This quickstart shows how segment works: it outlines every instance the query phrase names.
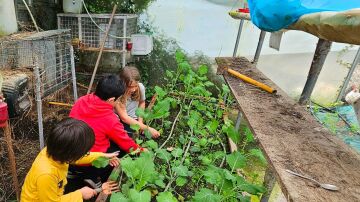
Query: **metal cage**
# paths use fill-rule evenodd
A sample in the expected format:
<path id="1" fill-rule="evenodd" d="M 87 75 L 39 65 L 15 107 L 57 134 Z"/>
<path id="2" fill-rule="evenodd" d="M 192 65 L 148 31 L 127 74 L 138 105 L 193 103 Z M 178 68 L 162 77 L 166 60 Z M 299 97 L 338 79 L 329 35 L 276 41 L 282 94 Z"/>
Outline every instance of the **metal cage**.
<path id="1" fill-rule="evenodd" d="M 77 14 L 61 13 L 57 15 L 58 19 L 58 29 L 71 29 L 72 44 L 77 46 L 80 50 L 91 51 L 96 51 L 100 50 L 101 41 L 103 40 L 111 15 L 109 14 L 91 14 L 91 16 L 87 14 Z M 116 14 L 113 19 L 108 38 L 105 42 L 104 48 L 104 52 L 110 52 L 121 53 L 122 57 L 122 61 L 123 67 L 126 63 L 126 43 L 130 38 L 131 35 L 137 33 L 137 20 L 138 16 L 134 14 Z"/>

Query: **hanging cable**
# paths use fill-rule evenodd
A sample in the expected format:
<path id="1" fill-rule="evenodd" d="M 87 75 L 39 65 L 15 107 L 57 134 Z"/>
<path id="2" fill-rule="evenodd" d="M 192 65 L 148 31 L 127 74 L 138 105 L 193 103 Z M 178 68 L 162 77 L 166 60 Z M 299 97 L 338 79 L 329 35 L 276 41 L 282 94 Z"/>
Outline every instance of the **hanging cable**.
<path id="1" fill-rule="evenodd" d="M 95 26 L 100 30 L 105 33 L 106 31 L 99 26 L 94 20 L 90 14 L 88 10 L 84 0 L 82 0 L 82 2 L 84 6 L 86 12 L 89 17 Z M 132 37 L 127 37 L 119 36 L 111 35 L 110 33 L 107 35 L 113 38 L 122 39 L 129 39 Z"/>

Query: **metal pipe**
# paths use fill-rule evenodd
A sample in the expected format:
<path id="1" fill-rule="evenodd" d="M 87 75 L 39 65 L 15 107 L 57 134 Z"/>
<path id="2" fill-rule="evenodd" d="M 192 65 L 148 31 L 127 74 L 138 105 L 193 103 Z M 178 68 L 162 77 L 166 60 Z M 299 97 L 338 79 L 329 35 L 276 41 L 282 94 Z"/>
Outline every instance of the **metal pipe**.
<path id="1" fill-rule="evenodd" d="M 355 69 L 359 63 L 360 61 L 360 47 L 357 52 L 351 67 L 344 82 L 342 86 L 339 94 L 336 101 L 340 101 L 343 96 L 348 85 Z"/>
<path id="2" fill-rule="evenodd" d="M 75 66 L 74 55 L 74 50 L 72 45 L 70 45 L 70 52 L 71 68 L 72 79 L 73 89 L 74 101 L 75 103 L 78 98 L 77 86 L 76 77 Z"/>
<path id="3" fill-rule="evenodd" d="M 125 19 L 123 21 L 123 38 L 124 36 L 123 41 L 122 56 L 122 67 L 125 67 L 126 65 L 126 47 L 127 39 L 126 41 L 127 31 L 127 17 L 125 17 Z"/>
<path id="4" fill-rule="evenodd" d="M 261 30 L 261 31 L 257 47 L 254 58 L 252 63 L 256 66 L 257 63 L 259 59 L 261 52 L 264 40 L 266 35 L 266 31 Z"/>
<path id="5" fill-rule="evenodd" d="M 244 23 L 244 20 L 242 19 L 241 18 L 240 22 L 237 36 L 234 50 L 233 55 L 233 57 L 236 57 L 237 52 L 240 39 Z"/>
<path id="6" fill-rule="evenodd" d="M 331 48 L 331 46 L 332 42 L 323 39 L 319 39 L 317 45 L 316 49 L 310 69 L 308 75 L 307 80 L 299 100 L 300 105 L 301 104 L 305 104 L 310 98 L 316 83 L 319 75 L 324 64 L 327 56 Z"/>
<path id="7" fill-rule="evenodd" d="M 238 114 L 235 126 L 236 131 L 239 131 L 240 126 L 242 118 L 242 114 L 240 110 L 238 113 Z"/>
<path id="8" fill-rule="evenodd" d="M 35 82 L 35 97 L 37 105 L 38 124 L 39 136 L 40 145 L 40 149 L 42 149 L 44 147 L 44 143 L 43 126 L 42 108 L 41 91 L 41 82 L 39 66 L 38 65 L 36 61 L 34 70 Z"/>

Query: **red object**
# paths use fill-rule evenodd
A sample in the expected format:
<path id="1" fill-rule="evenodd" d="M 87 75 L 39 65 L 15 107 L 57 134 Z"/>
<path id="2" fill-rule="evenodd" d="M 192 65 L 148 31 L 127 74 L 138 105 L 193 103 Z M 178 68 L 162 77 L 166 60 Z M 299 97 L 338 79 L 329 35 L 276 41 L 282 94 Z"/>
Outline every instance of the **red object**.
<path id="1" fill-rule="evenodd" d="M 133 46 L 133 43 L 131 42 L 127 42 L 126 47 L 127 51 L 131 51 Z"/>
<path id="2" fill-rule="evenodd" d="M 89 94 L 82 97 L 76 102 L 71 111 L 69 116 L 76 119 L 81 120 L 88 124 L 94 131 L 95 135 L 95 143 L 90 151 L 95 152 L 106 152 L 110 145 L 110 139 L 118 145 L 123 151 L 130 152 L 131 147 L 134 151 L 138 148 L 142 149 L 135 143 L 133 139 L 129 137 L 122 124 L 117 116 L 114 112 L 114 107 L 110 104 L 102 100 L 94 94 Z"/>
<path id="3" fill-rule="evenodd" d="M 239 11 L 237 12 L 248 13 L 250 12 L 249 8 L 241 8 L 237 10 Z"/>
<path id="4" fill-rule="evenodd" d="M 9 117 L 8 114 L 8 110 L 7 103 L 2 101 L 0 101 L 0 128 L 2 128 L 6 127 L 7 122 Z"/>

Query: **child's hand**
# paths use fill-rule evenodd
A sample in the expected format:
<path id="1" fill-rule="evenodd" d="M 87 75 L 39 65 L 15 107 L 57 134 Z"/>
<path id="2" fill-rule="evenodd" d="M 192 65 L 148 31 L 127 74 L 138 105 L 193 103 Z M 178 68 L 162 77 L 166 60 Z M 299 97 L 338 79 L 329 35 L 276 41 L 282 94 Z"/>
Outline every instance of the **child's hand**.
<path id="1" fill-rule="evenodd" d="M 114 181 L 109 181 L 102 184 L 102 192 L 107 195 L 111 194 L 112 192 L 116 192 L 120 191 L 119 188 L 118 183 Z"/>
<path id="2" fill-rule="evenodd" d="M 120 160 L 116 157 L 119 155 L 119 151 L 115 151 L 117 152 L 109 153 L 104 153 L 104 157 L 110 158 L 109 159 L 109 164 L 114 167 L 115 167 L 119 166 L 120 162 Z"/>
<path id="3" fill-rule="evenodd" d="M 158 138 L 160 136 L 160 132 L 153 128 L 149 127 L 148 129 L 150 133 L 151 133 L 153 138 Z"/>
<path id="4" fill-rule="evenodd" d="M 95 190 L 90 188 L 86 186 L 87 187 L 84 187 L 78 190 L 81 192 L 82 196 L 82 198 L 86 200 L 90 199 L 96 195 L 97 194 Z"/>

